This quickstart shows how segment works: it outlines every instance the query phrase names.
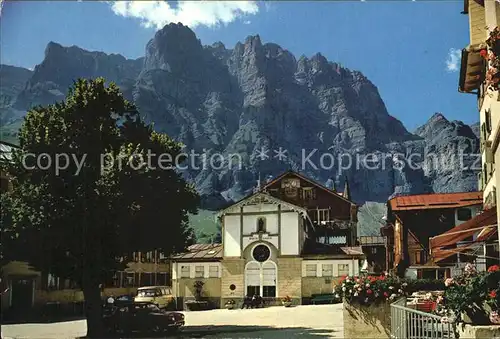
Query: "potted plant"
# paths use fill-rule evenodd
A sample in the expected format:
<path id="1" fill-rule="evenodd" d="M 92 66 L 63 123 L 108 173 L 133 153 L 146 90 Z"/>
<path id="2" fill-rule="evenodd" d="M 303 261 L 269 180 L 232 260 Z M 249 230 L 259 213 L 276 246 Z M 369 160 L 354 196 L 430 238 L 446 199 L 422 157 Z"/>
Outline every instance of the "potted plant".
<path id="1" fill-rule="evenodd" d="M 487 325 L 491 323 L 499 323 L 498 311 L 499 299 L 500 268 L 496 265 L 489 268 L 487 272 L 477 272 L 475 268 L 472 264 L 467 264 L 463 275 L 453 279 L 449 279 L 444 283 L 447 287 L 445 293 L 445 307 L 457 317 L 457 320 L 477 325 Z"/>
<path id="2" fill-rule="evenodd" d="M 193 287 L 194 285 L 195 291 L 195 299 L 198 301 L 202 300 L 201 299 L 202 290 L 205 282 L 197 280 L 199 281 L 195 281 Z"/>
<path id="3" fill-rule="evenodd" d="M 228 300 L 225 304 L 225 308 L 229 310 L 230 310 L 234 309 L 235 305 L 235 300 L 232 299 Z"/>
<path id="4" fill-rule="evenodd" d="M 486 304 L 487 303 L 490 309 L 489 318 L 490 322 L 493 324 L 499 325 L 500 323 L 499 304 L 500 306 L 500 282 L 498 278 L 500 267 L 497 265 L 489 267 L 488 272 L 492 278 L 489 285 L 490 290 L 488 293 Z M 496 275 L 497 279 L 494 278 Z"/>
<path id="5" fill-rule="evenodd" d="M 205 282 L 197 280 L 199 281 L 195 281 L 193 285 L 194 289 L 194 294 L 195 300 L 189 300 L 185 302 L 186 306 L 189 310 L 194 311 L 206 309 L 207 305 L 208 307 L 208 302 L 202 300 L 202 290 Z"/>
<path id="6" fill-rule="evenodd" d="M 292 299 L 289 295 L 285 296 L 282 300 L 282 304 L 286 307 L 290 307 L 292 303 Z"/>

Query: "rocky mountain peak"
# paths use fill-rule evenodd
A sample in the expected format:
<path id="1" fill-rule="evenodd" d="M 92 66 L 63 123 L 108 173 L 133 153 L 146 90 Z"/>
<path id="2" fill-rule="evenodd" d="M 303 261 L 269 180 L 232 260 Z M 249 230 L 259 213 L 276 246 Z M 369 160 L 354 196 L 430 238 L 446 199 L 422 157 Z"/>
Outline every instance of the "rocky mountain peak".
<path id="1" fill-rule="evenodd" d="M 184 73 L 187 64 L 195 63 L 199 65 L 199 60 L 203 58 L 203 47 L 193 31 L 189 27 L 185 26 L 180 23 L 176 24 L 170 23 L 156 33 L 154 37 L 148 43 L 146 47 L 144 66 L 144 70 L 159 69 L 175 72 L 179 72 Z"/>
<path id="2" fill-rule="evenodd" d="M 405 154 L 416 152 L 425 156 L 434 151 L 449 157 L 462 148 L 475 151 L 478 139 L 469 127 L 460 122 L 446 120 L 442 115 L 435 115 L 414 134 L 409 133 L 400 121 L 389 114 L 376 86 L 360 72 L 347 69 L 318 53 L 309 58 L 302 56 L 298 59 L 284 47 L 272 42 L 263 43 L 259 35 L 250 36 L 229 50 L 220 42 L 204 47 L 191 29 L 181 24 L 169 24 L 157 32 L 146 46 L 144 59 L 128 60 L 121 56 L 87 51 L 77 47 L 65 47 L 53 42 L 48 44 L 45 57 L 16 98 L 16 102 L 23 110 L 21 115 L 8 109 L 2 111 L 2 117 L 18 118 L 33 104 L 49 104 L 64 98 L 68 87 L 78 77 L 94 78 L 102 76 L 117 83 L 127 98 L 134 101 L 142 115 L 160 132 L 166 133 L 185 144 L 189 150 L 217 152 L 226 160 L 235 154 L 241 155 L 242 165 L 188 169 L 182 173 L 194 184 L 210 207 L 214 208 L 230 199 L 236 200 L 253 189 L 259 172 L 263 177 L 274 176 L 291 168 L 322 182 L 341 183 L 348 177 L 353 199 L 358 202 L 369 201 L 384 201 L 393 194 L 421 193 L 427 191 L 467 190 L 475 188 L 475 172 L 463 173 L 455 162 L 451 169 L 436 169 L 423 160 L 425 169 L 400 171 L 389 166 L 375 170 L 352 167 L 339 171 L 339 163 L 321 165 L 322 154 L 331 154 L 334 159 L 343 154 L 351 155 L 353 159 L 368 153 L 385 154 L 395 151 Z M 286 156 L 283 160 L 273 157 L 274 151 L 286 148 Z M 313 151 L 315 155 L 304 163 L 302 155 Z M 267 159 L 261 159 L 260 152 L 267 149 Z"/>

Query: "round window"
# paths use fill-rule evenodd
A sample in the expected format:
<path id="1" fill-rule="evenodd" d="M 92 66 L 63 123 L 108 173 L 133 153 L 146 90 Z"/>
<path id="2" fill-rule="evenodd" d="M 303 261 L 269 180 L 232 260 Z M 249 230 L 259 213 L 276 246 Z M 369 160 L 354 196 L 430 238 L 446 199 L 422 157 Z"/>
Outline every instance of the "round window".
<path id="1" fill-rule="evenodd" d="M 259 245 L 255 247 L 252 254 L 254 259 L 259 262 L 263 262 L 269 259 L 271 253 L 269 247 L 268 247 L 264 245 Z"/>

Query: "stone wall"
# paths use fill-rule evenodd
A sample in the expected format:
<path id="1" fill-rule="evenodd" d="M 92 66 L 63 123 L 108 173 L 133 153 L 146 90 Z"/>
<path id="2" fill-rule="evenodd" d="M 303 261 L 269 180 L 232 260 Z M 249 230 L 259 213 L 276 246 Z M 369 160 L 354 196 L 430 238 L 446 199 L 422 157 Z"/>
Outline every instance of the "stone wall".
<path id="1" fill-rule="evenodd" d="M 367 338 L 390 338 L 390 328 L 391 324 L 390 317 L 390 305 L 387 303 L 382 303 L 377 305 L 363 306 L 356 304 L 351 305 L 351 304 L 344 302 L 343 318 L 344 328 L 344 338 L 348 339 Z"/>
<path id="2" fill-rule="evenodd" d="M 467 324 L 458 325 L 457 330 L 460 339 L 467 338 L 482 338 L 480 339 L 500 338 L 500 326 L 496 325 L 497 326 L 475 326 Z"/>
<path id="3" fill-rule="evenodd" d="M 241 305 L 243 301 L 245 294 L 245 289 L 244 272 L 245 264 L 244 259 L 236 258 L 226 258 L 222 261 L 221 280 L 221 307 L 224 307 L 225 303 L 229 300 L 235 300 L 237 305 Z M 230 287 L 233 283 L 236 287 L 234 291 L 231 290 Z"/>
<path id="4" fill-rule="evenodd" d="M 278 269 L 277 290 L 279 295 L 276 297 L 282 298 L 286 296 L 290 296 L 293 300 L 293 304 L 300 304 L 302 296 L 302 258 L 278 258 L 277 263 Z"/>
<path id="5" fill-rule="evenodd" d="M 202 297 L 210 297 L 221 298 L 221 279 L 217 278 L 182 278 L 174 281 L 174 294 L 179 297 L 185 297 L 189 298 L 191 297 L 195 297 L 195 292 L 194 283 L 197 281 L 202 281 L 204 284 L 202 290 Z"/>
<path id="6" fill-rule="evenodd" d="M 335 286 L 341 278 L 339 277 L 304 277 L 300 280 L 302 280 L 302 294 L 303 298 L 310 298 L 314 294 L 323 294 L 332 293 Z"/>

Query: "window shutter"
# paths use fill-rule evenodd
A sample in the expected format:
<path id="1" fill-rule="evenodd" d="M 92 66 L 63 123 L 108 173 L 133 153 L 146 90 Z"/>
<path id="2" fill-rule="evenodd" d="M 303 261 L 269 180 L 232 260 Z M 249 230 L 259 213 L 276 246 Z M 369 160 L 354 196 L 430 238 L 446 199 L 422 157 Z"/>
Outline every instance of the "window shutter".
<path id="1" fill-rule="evenodd" d="M 490 134 L 492 130 L 491 121 L 491 111 L 488 109 L 489 110 L 485 110 L 485 114 L 486 132 L 488 136 Z"/>

